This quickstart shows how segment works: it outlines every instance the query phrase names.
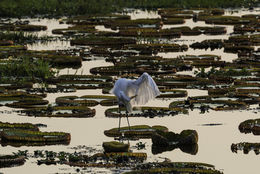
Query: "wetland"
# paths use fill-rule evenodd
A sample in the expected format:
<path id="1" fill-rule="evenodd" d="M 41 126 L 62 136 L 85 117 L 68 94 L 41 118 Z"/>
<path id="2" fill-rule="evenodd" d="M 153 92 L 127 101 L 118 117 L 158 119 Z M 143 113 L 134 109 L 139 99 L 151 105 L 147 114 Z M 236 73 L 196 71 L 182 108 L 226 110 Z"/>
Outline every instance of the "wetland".
<path id="1" fill-rule="evenodd" d="M 22 11 L 13 11 L 17 6 L 12 6 L 1 12 L 0 31 L 0 157 L 0 173 L 12 174 L 33 172 L 42 174 L 49 173 L 191 173 L 239 174 L 250 173 L 255 174 L 259 173 L 260 97 L 260 8 L 249 5 L 244 8 L 188 8 L 187 1 L 183 1 L 178 8 L 158 8 L 155 0 L 148 4 L 125 2 L 129 8 L 134 6 L 139 9 L 126 8 L 122 9 L 116 6 L 99 8 L 104 1 L 95 7 L 84 6 L 94 11 L 89 15 L 73 12 L 81 6 L 65 3 L 51 16 L 47 16 L 54 10 L 35 7 L 40 17 L 32 15 L 33 11 L 28 11 L 30 5 Z M 135 79 L 145 72 L 150 73 L 162 94 L 155 99 L 142 106 L 135 106 L 129 116 L 131 128 L 127 126 L 125 109 L 119 116 L 117 98 L 109 93 L 116 80 L 121 77 Z M 208 4 L 204 7 L 235 7 L 232 0 L 227 6 L 220 1 L 213 5 Z M 118 130 L 118 117 L 122 115 L 122 128 Z M 92 14 L 102 9 L 105 14 Z M 32 17 L 19 17 L 19 12 Z M 161 7 L 166 7 L 169 1 L 165 1 Z M 4 0 L 0 5 L 0 9 L 4 7 Z M 57 6 L 53 0 L 53 8 Z"/>

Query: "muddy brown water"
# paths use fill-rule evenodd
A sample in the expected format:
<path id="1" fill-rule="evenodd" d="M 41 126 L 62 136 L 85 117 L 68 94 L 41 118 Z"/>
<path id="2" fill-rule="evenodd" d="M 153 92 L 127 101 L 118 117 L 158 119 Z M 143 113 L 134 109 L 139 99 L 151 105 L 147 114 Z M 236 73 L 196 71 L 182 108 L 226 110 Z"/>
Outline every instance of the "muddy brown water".
<path id="1" fill-rule="evenodd" d="M 226 174 L 243 174 L 247 173 L 254 174 L 259 174 L 259 155 L 255 155 L 253 151 L 246 155 L 243 152 L 233 153 L 230 148 L 232 143 L 246 142 L 259 142 L 260 138 L 251 134 L 243 134 L 239 132 L 238 127 L 239 123 L 247 119 L 254 119 L 260 117 L 258 106 L 252 106 L 252 109 L 240 111 L 211 111 L 201 115 L 199 110 L 189 111 L 189 115 L 183 115 L 149 118 L 130 118 L 130 125 L 146 124 L 151 126 L 156 125 L 163 125 L 169 128 L 169 130 L 178 133 L 185 129 L 195 129 L 198 133 L 199 137 L 198 146 L 198 152 L 195 156 L 183 152 L 179 149 L 174 150 L 155 155 L 151 154 L 151 139 L 139 140 L 146 144 L 146 149 L 139 151 L 148 153 L 147 161 L 163 161 L 166 157 L 173 161 L 179 161 L 202 162 L 215 165 L 216 169 L 223 171 Z M 112 138 L 106 137 L 103 132 L 108 129 L 118 126 L 118 119 L 109 118 L 105 117 L 104 112 L 107 108 L 99 105 L 95 107 L 97 115 L 93 118 L 41 118 L 21 116 L 13 112 L 8 112 L 14 110 L 7 107 L 0 107 L 1 114 L 0 121 L 7 122 L 23 123 L 25 122 L 46 124 L 48 128 L 41 128 L 42 131 L 63 131 L 71 133 L 71 143 L 67 146 L 59 145 L 35 147 L 29 147 L 23 146 L 18 148 L 10 146 L 1 146 L 0 150 L 0 154 L 8 154 L 22 150 L 29 150 L 30 154 L 35 150 L 52 150 L 57 152 L 62 151 L 75 152 L 74 147 L 81 146 L 80 150 L 86 150 L 88 154 L 90 149 L 94 149 L 94 152 L 102 152 L 102 142 L 114 140 Z M 64 165 L 49 166 L 45 165 L 38 166 L 36 160 L 30 158 L 23 166 L 0 169 L 0 171 L 7 174 L 28 173 L 36 173 L 40 174 L 51 173 L 76 173 L 77 167 L 71 167 Z M 201 54 L 214 54 L 221 55 L 223 60 L 227 61 L 231 61 L 238 57 L 236 54 L 231 54 L 223 53 L 223 50 L 217 50 L 213 51 L 207 50 L 196 50 L 190 49 L 186 52 L 180 53 L 158 53 L 164 57 L 175 57 L 179 55 L 192 54 L 198 55 Z M 113 65 L 99 58 L 97 60 L 84 61 L 82 67 L 77 70 L 65 68 L 60 71 L 60 74 L 90 74 L 89 69 L 93 67 Z M 41 50 L 66 49 L 71 48 L 69 42 L 63 41 L 58 41 L 47 44 L 35 44 L 27 47 L 32 50 Z M 103 93 L 99 88 L 98 90 L 79 90 L 73 93 L 68 93 L 48 94 L 47 98 L 52 104 L 57 96 L 74 95 L 80 96 L 85 95 L 98 95 Z M 33 18 L 30 23 L 35 24 L 48 25 L 48 31 L 38 33 L 41 35 L 46 34 L 51 36 L 51 30 L 55 28 L 63 28 L 68 26 L 65 24 L 59 24 L 58 20 L 48 20 L 46 19 L 39 21 Z M 159 17 L 156 12 L 147 12 L 138 10 L 130 13 L 132 19 L 151 17 L 155 18 Z M 114 169 L 96 168 L 79 169 L 83 173 L 119 173 L 122 172 Z M 204 40 L 208 36 L 192 36 L 179 38 L 176 42 L 190 43 Z M 147 106 L 161 106 L 168 107 L 169 103 L 176 100 L 180 100 L 180 98 L 176 99 L 162 100 L 157 99 L 148 103 Z M 207 91 L 202 90 L 190 89 L 187 96 L 194 96 L 207 95 Z M 232 13 L 232 15 L 253 14 L 259 13 L 259 9 L 253 12 L 239 9 L 237 13 Z M 227 35 L 213 36 L 209 36 L 212 38 L 223 39 L 227 38 L 231 30 L 229 27 Z M 185 24 L 191 27 L 199 25 L 189 20 Z M 202 124 L 211 124 L 214 123 L 221 123 L 221 125 L 211 126 L 202 126 Z M 133 146 L 139 141 L 131 141 L 129 146 Z M 123 119 L 123 126 L 127 125 L 126 120 Z M 206 24 L 199 23 L 200 27 Z M 232 12 L 226 12 L 229 16 Z M 98 28 L 102 31 L 102 26 Z M 170 26 L 175 27 L 176 25 Z"/>

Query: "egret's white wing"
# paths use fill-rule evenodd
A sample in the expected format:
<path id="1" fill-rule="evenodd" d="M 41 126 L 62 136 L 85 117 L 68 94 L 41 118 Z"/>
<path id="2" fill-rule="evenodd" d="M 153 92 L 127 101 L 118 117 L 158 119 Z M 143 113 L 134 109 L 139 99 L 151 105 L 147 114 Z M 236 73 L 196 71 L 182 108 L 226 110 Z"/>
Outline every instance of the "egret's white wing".
<path id="1" fill-rule="evenodd" d="M 133 83 L 136 89 L 137 89 L 135 95 L 137 95 L 137 96 L 134 101 L 134 103 L 139 104 L 145 104 L 150 100 L 154 99 L 156 96 L 160 95 L 160 91 L 159 91 L 158 87 L 152 78 L 148 73 L 143 73 L 142 76 L 141 76 Z"/>
<path id="2" fill-rule="evenodd" d="M 160 95 L 160 92 L 156 84 L 150 75 L 146 73 L 144 73 L 136 80 L 131 80 L 123 78 L 118 79 L 115 84 L 112 90 L 110 90 L 110 93 L 113 93 L 116 97 L 117 95 L 118 102 L 124 104 L 126 107 L 128 112 L 132 112 L 132 105 L 135 104 L 145 104 L 150 100 L 154 99 L 156 96 Z M 136 96 L 133 100 L 129 99 L 134 96 Z"/>

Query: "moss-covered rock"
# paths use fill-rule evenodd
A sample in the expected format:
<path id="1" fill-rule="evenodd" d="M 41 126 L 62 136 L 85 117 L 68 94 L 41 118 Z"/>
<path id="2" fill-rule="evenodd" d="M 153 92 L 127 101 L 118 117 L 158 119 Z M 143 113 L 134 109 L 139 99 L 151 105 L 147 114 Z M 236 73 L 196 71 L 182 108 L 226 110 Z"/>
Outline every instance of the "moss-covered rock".
<path id="1" fill-rule="evenodd" d="M 128 152 L 129 150 L 129 144 L 125 144 L 120 142 L 112 141 L 110 142 L 103 142 L 103 145 L 102 145 L 104 149 L 105 153 L 114 152 Z"/>

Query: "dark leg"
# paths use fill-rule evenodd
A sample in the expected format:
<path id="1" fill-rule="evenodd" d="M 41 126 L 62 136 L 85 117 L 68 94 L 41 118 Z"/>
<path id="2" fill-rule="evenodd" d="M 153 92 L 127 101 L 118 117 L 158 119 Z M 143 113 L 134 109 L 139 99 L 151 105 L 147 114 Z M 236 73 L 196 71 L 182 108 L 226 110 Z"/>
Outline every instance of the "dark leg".
<path id="1" fill-rule="evenodd" d="M 118 109 L 119 117 L 119 126 L 118 130 L 120 133 L 120 129 L 121 119 L 121 114 L 120 105 Z"/>
<path id="2" fill-rule="evenodd" d="M 131 129 L 130 126 L 128 116 L 128 111 L 126 109 L 126 115 L 128 124 L 129 130 Z"/>

